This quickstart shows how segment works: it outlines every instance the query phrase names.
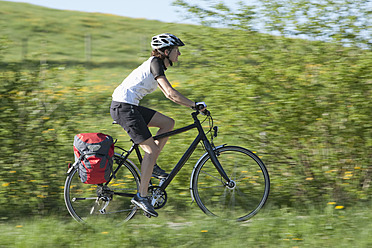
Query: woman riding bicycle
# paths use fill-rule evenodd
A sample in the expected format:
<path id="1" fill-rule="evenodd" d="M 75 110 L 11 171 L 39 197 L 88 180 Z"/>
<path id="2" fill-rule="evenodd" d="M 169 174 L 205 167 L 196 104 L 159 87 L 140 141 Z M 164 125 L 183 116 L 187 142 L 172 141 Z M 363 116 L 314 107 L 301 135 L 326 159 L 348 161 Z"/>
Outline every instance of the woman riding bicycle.
<path id="1" fill-rule="evenodd" d="M 156 141 L 153 139 L 148 127 L 159 127 L 157 135 L 170 131 L 173 129 L 175 123 L 173 119 L 162 114 L 156 111 L 139 105 L 140 100 L 146 95 L 154 91 L 159 87 L 166 97 L 174 102 L 187 107 L 195 108 L 196 103 L 184 96 L 172 87 L 165 75 L 165 70 L 175 62 L 177 62 L 180 55 L 179 47 L 184 46 L 184 43 L 174 35 L 168 33 L 164 33 L 153 37 L 151 42 L 152 50 L 151 57 L 136 69 L 130 73 L 128 77 L 116 88 L 112 96 L 112 101 L 110 109 L 110 113 L 114 121 L 121 125 L 133 141 L 141 147 L 145 153 L 141 166 L 141 179 L 139 191 L 131 201 L 152 216 L 157 217 L 158 215 L 151 204 L 147 196 L 148 192 L 148 187 L 151 176 L 158 178 L 165 178 L 169 175 L 155 163 L 168 138 L 164 138 Z"/>

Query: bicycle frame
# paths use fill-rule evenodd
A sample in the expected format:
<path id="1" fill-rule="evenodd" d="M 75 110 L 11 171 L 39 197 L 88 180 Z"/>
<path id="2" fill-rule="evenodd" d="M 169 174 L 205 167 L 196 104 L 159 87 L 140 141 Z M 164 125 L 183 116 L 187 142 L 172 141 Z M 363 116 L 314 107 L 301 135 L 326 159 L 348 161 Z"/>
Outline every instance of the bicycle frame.
<path id="1" fill-rule="evenodd" d="M 191 114 L 194 120 L 194 123 L 185 127 L 180 128 L 169 132 L 154 136 L 154 140 L 158 140 L 163 138 L 172 136 L 181 133 L 185 132 L 192 129 L 197 128 L 198 132 L 197 136 L 190 146 L 167 177 L 160 186 L 161 190 L 165 190 L 170 183 L 184 165 L 195 150 L 199 142 L 203 141 L 204 146 L 211 158 L 212 162 L 222 177 L 226 180 L 226 184 L 229 184 L 231 181 L 223 169 L 214 152 L 211 144 L 209 141 L 197 116 L 199 113 L 198 111 Z M 142 156 L 137 143 L 132 145 L 132 146 L 124 157 L 124 162 L 128 157 L 132 153 L 134 149 L 141 164 L 142 161 Z M 106 186 L 114 178 L 121 165 L 119 165 L 116 169 L 108 182 L 106 182 Z"/>

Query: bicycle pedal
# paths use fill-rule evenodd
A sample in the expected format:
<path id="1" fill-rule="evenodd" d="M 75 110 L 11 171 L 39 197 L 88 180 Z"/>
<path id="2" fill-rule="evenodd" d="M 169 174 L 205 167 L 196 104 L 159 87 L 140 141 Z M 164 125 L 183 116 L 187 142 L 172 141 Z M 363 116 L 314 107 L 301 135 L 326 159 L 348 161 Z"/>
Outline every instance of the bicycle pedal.
<path id="1" fill-rule="evenodd" d="M 151 218 L 151 215 L 145 212 L 143 212 L 144 216 L 148 217 L 146 218 Z"/>

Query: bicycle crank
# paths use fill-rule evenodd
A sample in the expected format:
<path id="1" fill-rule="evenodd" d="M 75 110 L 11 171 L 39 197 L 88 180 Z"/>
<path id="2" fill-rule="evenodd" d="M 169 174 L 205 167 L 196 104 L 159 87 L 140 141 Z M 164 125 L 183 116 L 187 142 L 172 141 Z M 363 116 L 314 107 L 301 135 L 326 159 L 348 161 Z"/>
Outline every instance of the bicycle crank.
<path id="1" fill-rule="evenodd" d="M 167 193 L 162 189 L 158 186 L 150 186 L 148 190 L 149 195 L 151 198 L 151 203 L 154 207 L 154 209 L 159 209 L 163 207 L 166 204 L 167 200 Z"/>

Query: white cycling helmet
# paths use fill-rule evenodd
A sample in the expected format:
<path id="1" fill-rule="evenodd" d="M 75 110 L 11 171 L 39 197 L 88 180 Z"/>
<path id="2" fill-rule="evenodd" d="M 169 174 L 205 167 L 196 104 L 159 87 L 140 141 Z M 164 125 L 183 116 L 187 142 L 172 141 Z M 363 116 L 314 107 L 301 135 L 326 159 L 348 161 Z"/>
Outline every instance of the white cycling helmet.
<path id="1" fill-rule="evenodd" d="M 176 46 L 184 46 L 185 44 L 178 38 L 174 35 L 169 33 L 165 33 L 157 35 L 153 37 L 152 36 L 151 46 L 153 50 L 160 49 L 165 47 Z"/>

